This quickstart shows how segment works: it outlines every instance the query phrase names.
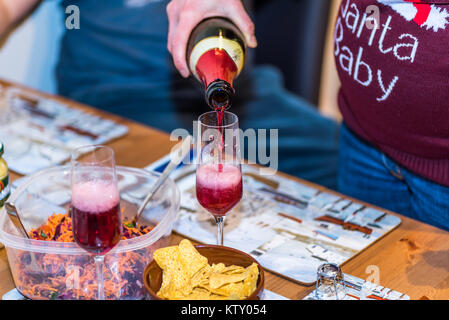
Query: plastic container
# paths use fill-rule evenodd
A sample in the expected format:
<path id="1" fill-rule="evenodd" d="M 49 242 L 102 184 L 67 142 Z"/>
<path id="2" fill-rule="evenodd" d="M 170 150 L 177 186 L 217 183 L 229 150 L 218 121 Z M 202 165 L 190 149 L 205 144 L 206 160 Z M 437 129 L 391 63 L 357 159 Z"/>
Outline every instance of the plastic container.
<path id="1" fill-rule="evenodd" d="M 9 191 L 10 189 L 9 184 L 9 176 L 8 167 L 6 162 L 2 157 L 4 152 L 4 148 L 2 143 L 0 140 L 0 209 L 4 204 L 9 196 Z"/>
<path id="2" fill-rule="evenodd" d="M 11 222 L 4 209 L 0 210 L 0 240 L 5 245 L 11 270 L 17 289 L 25 296 L 32 299 L 95 299 L 97 287 L 93 257 L 74 243 L 66 243 L 51 241 L 32 240 L 22 237 Z M 178 216 L 180 201 L 180 193 L 174 182 L 168 179 L 157 193 L 154 199 L 143 214 L 144 221 L 156 225 L 150 233 L 136 238 L 120 241 L 118 245 L 105 256 L 105 295 L 107 299 L 143 299 L 147 297 L 142 278 L 145 267 L 151 260 L 153 252 L 157 249 L 168 245 L 168 237 L 172 231 L 172 227 Z M 54 213 L 66 213 L 70 203 L 70 166 L 60 166 L 42 171 L 26 178 L 8 199 L 15 204 L 28 231 L 45 223 L 48 217 Z M 130 218 L 134 217 L 138 206 L 159 174 L 140 169 L 117 167 L 118 181 L 121 199 L 120 205 L 124 216 Z"/>

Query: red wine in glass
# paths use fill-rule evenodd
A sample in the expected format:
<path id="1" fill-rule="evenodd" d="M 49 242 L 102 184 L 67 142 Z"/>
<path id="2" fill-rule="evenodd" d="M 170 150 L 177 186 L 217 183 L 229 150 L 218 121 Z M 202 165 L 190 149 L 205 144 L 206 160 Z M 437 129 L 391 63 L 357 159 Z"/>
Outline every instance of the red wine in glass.
<path id="1" fill-rule="evenodd" d="M 110 147 L 99 145 L 79 147 L 72 152 L 71 163 L 71 183 L 72 187 L 71 204 L 72 228 L 75 240 L 83 249 L 92 254 L 96 265 L 97 283 L 97 300 L 105 300 L 104 280 L 103 276 L 105 255 L 109 251 L 120 241 L 121 231 L 121 214 L 119 206 L 120 200 L 118 188 L 114 152 Z"/>
<path id="2" fill-rule="evenodd" d="M 196 177 L 196 193 L 199 203 L 214 216 L 224 216 L 242 199 L 242 177 L 240 168 L 234 165 L 220 164 L 207 164 L 199 166 Z"/>
<path id="3" fill-rule="evenodd" d="M 71 209 L 75 241 L 85 250 L 96 255 L 104 255 L 114 247 L 119 242 L 121 235 L 121 219 L 118 190 L 114 184 L 110 184 L 92 181 L 76 183 L 72 188 L 72 205 Z"/>
<path id="4" fill-rule="evenodd" d="M 213 215 L 217 224 L 217 243 L 223 246 L 223 230 L 225 215 L 239 202 L 242 197 L 242 179 L 240 155 L 238 117 L 232 113 L 224 111 L 226 107 L 226 102 L 222 105 L 215 105 L 215 111 L 208 112 L 200 116 L 198 121 L 199 125 L 197 150 L 199 155 L 198 159 L 199 161 L 196 174 L 196 193 L 198 201 L 201 205 Z"/>

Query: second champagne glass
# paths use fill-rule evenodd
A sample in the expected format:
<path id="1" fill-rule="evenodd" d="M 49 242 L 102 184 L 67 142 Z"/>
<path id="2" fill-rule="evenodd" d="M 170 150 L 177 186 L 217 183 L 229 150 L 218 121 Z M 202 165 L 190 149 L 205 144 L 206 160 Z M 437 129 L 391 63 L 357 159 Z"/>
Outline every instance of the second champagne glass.
<path id="1" fill-rule="evenodd" d="M 121 235 L 121 224 L 120 199 L 118 190 L 114 154 L 112 148 L 96 145 L 78 148 L 72 154 L 72 164 L 71 181 L 72 185 L 71 208 L 71 213 L 73 224 L 73 232 L 75 241 L 85 250 L 94 255 L 97 273 L 98 299 L 105 300 L 103 279 L 104 255 L 108 252 L 119 242 Z"/>
<path id="2" fill-rule="evenodd" d="M 225 215 L 242 199 L 242 179 L 240 155 L 240 142 L 238 120 L 237 116 L 229 112 L 219 112 L 212 111 L 204 114 L 199 117 L 199 124 L 197 142 L 198 165 L 196 175 L 196 193 L 199 203 L 214 216 L 217 224 L 217 245 L 223 245 L 223 227 Z"/>

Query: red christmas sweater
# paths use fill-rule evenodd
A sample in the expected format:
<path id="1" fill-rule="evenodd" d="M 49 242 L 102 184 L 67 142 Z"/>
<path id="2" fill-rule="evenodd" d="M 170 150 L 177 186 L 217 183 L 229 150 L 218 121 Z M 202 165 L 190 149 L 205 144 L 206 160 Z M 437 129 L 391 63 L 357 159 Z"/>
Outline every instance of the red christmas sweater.
<path id="1" fill-rule="evenodd" d="M 417 174 L 442 185 L 449 186 L 449 0 L 436 1 L 414 0 L 342 0 L 335 27 L 334 50 L 337 68 L 342 85 L 338 97 L 338 103 L 346 124 L 360 137 L 378 148 L 400 164 Z"/>

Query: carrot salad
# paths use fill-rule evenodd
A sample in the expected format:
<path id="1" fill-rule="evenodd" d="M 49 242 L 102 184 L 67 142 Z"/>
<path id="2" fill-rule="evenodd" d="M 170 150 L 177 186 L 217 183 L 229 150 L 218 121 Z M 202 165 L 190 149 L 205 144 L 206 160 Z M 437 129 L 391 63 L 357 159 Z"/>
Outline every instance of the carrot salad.
<path id="1" fill-rule="evenodd" d="M 68 213 L 64 214 L 54 214 L 47 219 L 47 223 L 35 229 L 31 230 L 29 235 L 32 239 L 48 241 L 69 242 L 74 242 L 72 227 L 72 220 Z M 133 221 L 125 220 L 122 225 L 122 240 L 124 240 L 140 236 L 148 233 L 154 228 L 150 226 L 141 226 L 137 227 Z"/>
<path id="2" fill-rule="evenodd" d="M 17 287 L 21 293 L 28 297 L 36 299 L 96 299 L 97 293 L 96 272 L 95 265 L 91 256 L 86 254 L 72 255 L 51 254 L 37 253 L 23 251 L 16 257 L 17 261 L 14 265 L 21 269 L 16 280 Z M 104 281 L 105 297 L 109 299 L 142 299 L 147 295 L 141 279 L 145 267 L 149 261 L 155 248 L 143 248 L 134 251 L 119 253 L 111 252 L 105 256 Z M 30 231 L 30 238 L 38 240 L 64 242 L 74 242 L 72 227 L 72 221 L 67 212 L 66 214 L 52 214 L 44 225 Z M 146 234 L 152 230 L 152 226 L 142 226 L 136 227 L 132 221 L 123 221 L 122 239 L 129 239 Z"/>

